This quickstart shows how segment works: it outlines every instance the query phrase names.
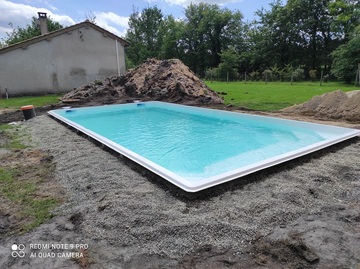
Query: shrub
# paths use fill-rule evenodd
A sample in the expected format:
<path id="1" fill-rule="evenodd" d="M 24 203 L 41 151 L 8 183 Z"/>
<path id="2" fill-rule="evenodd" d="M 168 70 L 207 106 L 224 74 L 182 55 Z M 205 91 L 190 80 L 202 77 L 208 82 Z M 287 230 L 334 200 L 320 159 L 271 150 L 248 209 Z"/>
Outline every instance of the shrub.
<path id="1" fill-rule="evenodd" d="M 268 69 L 264 71 L 263 74 L 263 80 L 266 81 L 270 81 L 271 79 L 271 82 L 273 78 L 273 74 L 271 70 Z"/>
<path id="2" fill-rule="evenodd" d="M 309 77 L 313 80 L 315 80 L 317 76 L 317 70 L 312 69 L 310 70 L 309 71 Z"/>
<path id="3" fill-rule="evenodd" d="M 300 81 L 304 80 L 305 76 L 304 73 L 305 75 L 304 69 L 300 67 L 299 67 L 295 69 L 293 73 L 293 80 L 296 81 Z"/>

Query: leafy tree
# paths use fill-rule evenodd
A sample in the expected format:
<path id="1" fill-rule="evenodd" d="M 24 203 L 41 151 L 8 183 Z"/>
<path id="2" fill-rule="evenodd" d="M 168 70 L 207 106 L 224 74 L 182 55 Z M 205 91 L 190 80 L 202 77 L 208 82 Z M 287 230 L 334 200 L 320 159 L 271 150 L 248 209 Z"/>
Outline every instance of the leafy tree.
<path id="1" fill-rule="evenodd" d="M 266 32 L 260 30 L 259 28 L 252 25 L 246 29 L 246 33 L 245 35 L 247 38 L 243 47 L 243 50 L 239 52 L 239 66 L 238 68 L 240 72 L 244 72 L 248 73 L 254 70 L 258 70 L 270 65 L 270 59 L 267 55 L 271 52 L 269 45 L 269 38 Z"/>
<path id="2" fill-rule="evenodd" d="M 206 69 L 218 66 L 220 62 L 220 53 L 228 48 L 232 46 L 238 51 L 243 49 L 244 38 L 242 34 L 243 30 L 242 18 L 242 14 L 238 11 L 233 12 L 227 9 L 221 9 L 216 5 L 200 3 L 196 5 L 192 4 L 185 9 L 185 20 L 176 20 L 171 16 L 164 17 L 158 7 L 146 8 L 141 12 L 135 9 L 129 20 L 129 27 L 125 38 L 132 44 L 127 50 L 127 63 L 132 66 L 137 65 L 150 57 L 154 57 L 162 59 L 169 58 L 179 58 L 195 72 L 203 77 Z"/>
<path id="3" fill-rule="evenodd" d="M 3 39 L 4 44 L 8 46 L 13 44 L 18 43 L 37 36 L 40 36 L 41 34 L 40 28 L 38 24 L 38 20 L 36 17 L 32 17 L 32 21 L 30 26 L 29 24 L 24 28 L 18 27 L 14 29 L 11 33 L 6 33 L 8 37 Z M 48 31 L 50 32 L 61 29 L 64 27 L 58 22 L 56 22 L 49 17 L 48 16 L 47 21 Z M 12 23 L 9 23 L 10 26 L 13 27 Z"/>
<path id="4" fill-rule="evenodd" d="M 309 75 L 309 70 L 316 70 L 319 75 L 321 69 L 328 73 L 332 65 L 331 52 L 339 46 L 343 41 L 344 31 L 339 28 L 334 27 L 336 20 L 338 25 L 345 22 L 331 16 L 340 10 L 333 7 L 331 10 L 331 5 L 337 2 L 355 2 L 348 0 L 288 0 L 284 6 L 280 0 L 272 2 L 270 11 L 261 10 L 257 11 L 259 19 L 254 25 L 249 34 L 251 45 L 250 53 L 243 55 L 246 57 L 250 57 L 253 65 L 253 69 L 258 69 L 262 70 L 266 69 L 270 66 L 276 65 L 283 69 L 286 65 L 297 66 L 304 66 L 305 73 Z M 338 33 L 333 31 L 337 29 Z"/>
<path id="5" fill-rule="evenodd" d="M 340 36 L 344 36 L 344 41 L 347 42 L 350 38 L 351 34 L 354 30 L 360 23 L 360 2 L 356 0 L 334 0 L 329 5 L 329 10 L 330 14 L 333 18 L 332 26 L 332 30 Z"/>
<path id="6" fill-rule="evenodd" d="M 219 65 L 220 61 L 220 57 L 219 53 L 230 46 L 240 46 L 241 36 L 243 26 L 242 21 L 242 14 L 238 11 L 233 12 L 227 9 L 222 9 L 217 5 L 213 5 L 202 3 L 196 5 L 194 4 L 189 5 L 185 10 L 185 22 L 184 33 L 181 40 L 181 44 L 185 52 L 184 61 L 192 70 L 201 76 L 204 76 L 205 70 L 209 67 L 215 67 Z"/>
<path id="7" fill-rule="evenodd" d="M 338 71 L 341 55 L 345 55 L 345 45 L 336 50 L 339 46 L 348 42 L 352 36 L 355 28 L 359 23 L 360 14 L 359 1 L 351 0 L 288 0 L 285 5 L 279 0 L 275 0 L 270 5 L 270 10 L 257 10 L 258 20 L 248 24 L 242 23 L 242 15 L 240 11 L 233 11 L 214 5 L 203 3 L 190 5 L 184 10 L 185 18 L 179 21 L 170 16 L 164 17 L 157 7 L 147 8 L 140 12 L 136 10 L 130 15 L 129 28 L 126 38 L 132 44 L 127 50 L 127 64 L 134 66 L 151 57 L 163 59 L 170 58 L 179 58 L 202 78 L 207 73 L 211 77 L 216 69 L 218 75 L 236 76 L 237 72 L 245 73 L 253 79 L 261 79 L 260 74 L 272 74 L 273 79 L 303 79 L 305 75 L 314 79 L 325 71 L 328 75 L 333 63 L 337 65 L 333 70 L 333 74 L 340 77 Z M 236 55 L 236 64 L 230 68 L 228 64 L 232 54 Z M 333 62 L 332 57 L 336 58 Z"/>
<path id="8" fill-rule="evenodd" d="M 256 12 L 259 18 L 259 21 L 255 23 L 256 27 L 250 34 L 250 38 L 252 39 L 252 48 L 253 52 L 251 56 L 261 59 L 257 60 L 262 63 L 262 66 L 256 66 L 254 67 L 262 69 L 271 66 L 276 65 L 281 67 L 291 63 L 295 65 L 296 57 L 293 56 L 299 54 L 299 49 L 298 45 L 299 41 L 299 37 L 292 24 L 290 22 L 291 18 L 286 6 L 283 6 L 281 1 L 277 0 L 270 4 L 272 10 L 268 11 L 262 9 Z"/>
<path id="9" fill-rule="evenodd" d="M 221 62 L 217 68 L 220 75 L 222 78 L 221 74 L 225 73 L 227 82 L 229 81 L 229 76 L 233 77 L 234 79 L 237 75 L 237 72 L 236 67 L 238 63 L 238 56 L 236 52 L 234 47 L 230 47 L 220 53 Z"/>
<path id="10" fill-rule="evenodd" d="M 136 8 L 130 16 L 129 21 L 129 27 L 126 34 L 126 39 L 132 44 L 127 50 L 127 55 L 130 60 L 133 64 L 137 65 L 141 63 L 148 58 L 157 57 L 161 49 L 163 41 L 163 28 L 164 20 L 163 15 L 160 9 L 156 7 L 144 8 L 140 14 Z"/>
<path id="11" fill-rule="evenodd" d="M 333 63 L 332 74 L 336 76 L 339 79 L 344 80 L 349 84 L 355 77 L 356 71 L 360 62 L 360 25 L 355 29 L 351 39 L 347 43 L 342 45 L 335 50 L 332 54 L 334 59 Z"/>
<path id="12" fill-rule="evenodd" d="M 296 34 L 300 37 L 299 41 L 299 45 L 301 49 L 301 54 L 297 56 L 302 58 L 301 64 L 305 65 L 306 73 L 311 69 L 316 70 L 320 70 L 322 65 L 326 72 L 330 69 L 331 63 L 331 59 L 329 56 L 334 47 L 337 42 L 337 38 L 331 30 L 331 25 L 333 24 L 334 18 L 330 16 L 329 7 L 332 0 L 289 0 L 286 5 L 288 14 L 290 14 L 290 22 L 296 30 Z"/>
<path id="13" fill-rule="evenodd" d="M 184 51 L 181 45 L 180 41 L 184 31 L 185 25 L 184 21 L 179 21 L 175 20 L 171 15 L 164 18 L 163 25 L 162 33 L 163 37 L 163 42 L 161 45 L 161 50 L 158 57 L 161 59 L 165 59 L 176 58 L 182 59 L 184 56 Z"/>

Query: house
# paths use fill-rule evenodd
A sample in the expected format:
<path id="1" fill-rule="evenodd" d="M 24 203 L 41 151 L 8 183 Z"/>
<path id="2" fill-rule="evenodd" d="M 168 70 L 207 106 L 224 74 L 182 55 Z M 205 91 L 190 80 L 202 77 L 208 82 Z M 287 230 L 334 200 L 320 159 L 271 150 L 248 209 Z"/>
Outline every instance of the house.
<path id="1" fill-rule="evenodd" d="M 0 93 L 4 94 L 6 90 L 9 96 L 20 95 L 54 93 L 67 92 L 81 85 L 112 75 L 121 75 L 126 72 L 125 63 L 125 47 L 129 45 L 127 41 L 96 25 L 88 21 L 82 22 L 47 34 L 46 13 L 39 13 L 39 22 L 42 35 L 4 48 L 0 49 Z"/>

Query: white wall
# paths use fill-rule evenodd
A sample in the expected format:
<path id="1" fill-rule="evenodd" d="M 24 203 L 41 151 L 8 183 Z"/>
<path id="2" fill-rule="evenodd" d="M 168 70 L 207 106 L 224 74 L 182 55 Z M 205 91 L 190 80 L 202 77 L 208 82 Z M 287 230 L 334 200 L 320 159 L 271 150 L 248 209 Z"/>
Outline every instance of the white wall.
<path id="1" fill-rule="evenodd" d="M 116 50 L 116 41 L 112 37 L 106 36 L 102 33 L 90 27 L 83 27 L 33 44 L 31 44 L 25 48 L 19 48 L 0 55 L 0 91 L 4 93 L 6 87 L 10 96 L 24 94 L 66 92 L 81 85 L 109 76 L 125 73 L 125 61 L 124 48 L 120 42 L 118 42 L 119 70 Z"/>

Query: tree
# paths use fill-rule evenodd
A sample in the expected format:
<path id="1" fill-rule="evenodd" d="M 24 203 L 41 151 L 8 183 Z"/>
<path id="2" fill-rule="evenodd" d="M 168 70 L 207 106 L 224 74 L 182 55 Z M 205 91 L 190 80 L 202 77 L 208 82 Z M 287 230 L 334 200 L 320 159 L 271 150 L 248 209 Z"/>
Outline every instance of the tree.
<path id="1" fill-rule="evenodd" d="M 157 57 L 160 53 L 163 41 L 163 26 L 164 20 L 163 15 L 160 9 L 156 7 L 147 8 L 143 9 L 141 13 L 135 8 L 129 19 L 129 27 L 126 34 L 126 39 L 132 44 L 127 50 L 127 56 L 134 65 L 138 65 L 148 58 Z"/>
<path id="2" fill-rule="evenodd" d="M 355 29 L 351 39 L 347 43 L 342 45 L 335 50 L 332 54 L 333 58 L 334 58 L 333 63 L 332 74 L 334 75 L 339 79 L 344 80 L 349 84 L 355 77 L 357 68 L 360 63 L 360 25 Z"/>
<path id="3" fill-rule="evenodd" d="M 253 23 L 247 34 L 250 47 L 248 52 L 242 57 L 248 58 L 253 70 L 264 70 L 275 65 L 281 68 L 289 64 L 294 65 L 298 65 L 299 58 L 302 58 L 299 45 L 300 39 L 295 27 L 289 22 L 292 20 L 291 15 L 287 9 L 280 0 L 277 0 L 270 4 L 271 9 L 267 11 L 263 9 L 257 11 L 256 15 L 260 18 Z"/>
<path id="4" fill-rule="evenodd" d="M 340 31 L 338 27 L 334 27 L 336 19 L 332 14 L 340 10 L 334 8 L 331 12 L 331 4 L 342 1 L 355 2 L 348 0 L 288 0 L 284 6 L 280 0 L 272 2 L 270 11 L 261 10 L 256 13 L 259 17 L 259 21 L 255 24 L 250 36 L 252 40 L 251 54 L 249 56 L 259 64 L 254 68 L 266 69 L 275 64 L 281 68 L 283 68 L 288 65 L 294 66 L 303 66 L 307 75 L 310 70 L 316 70 L 318 75 L 322 70 L 328 73 L 331 67 L 332 61 L 330 56 L 332 51 L 338 47 L 343 41 L 344 31 Z M 337 29 L 339 32 L 333 32 Z"/>
<path id="5" fill-rule="evenodd" d="M 218 67 L 218 72 L 221 78 L 221 74 L 226 73 L 226 79 L 228 83 L 230 74 L 233 78 L 237 76 L 237 72 L 236 67 L 238 63 L 238 56 L 236 52 L 234 47 L 231 47 L 221 52 L 220 55 L 221 62 Z"/>
<path id="6" fill-rule="evenodd" d="M 3 39 L 4 44 L 7 46 L 24 41 L 31 38 L 42 35 L 41 34 L 40 28 L 38 25 L 38 20 L 36 17 L 32 17 L 32 21 L 30 26 L 29 24 L 24 28 L 18 27 L 14 29 L 11 33 L 5 33 L 7 34 L 7 38 Z M 47 24 L 49 32 L 51 32 L 57 30 L 64 28 L 62 27 L 64 26 L 59 23 L 54 21 L 49 17 L 47 19 Z M 9 23 L 10 26 L 13 27 L 13 23 Z"/>
<path id="7" fill-rule="evenodd" d="M 164 17 L 160 9 L 156 7 L 147 8 L 143 9 L 141 13 L 135 8 L 129 19 L 129 27 L 125 38 L 132 44 L 127 50 L 127 61 L 131 66 L 139 64 L 148 58 L 153 57 L 162 59 L 175 57 L 180 59 L 196 73 L 203 77 L 206 69 L 218 66 L 220 62 L 220 53 L 230 47 L 238 48 L 242 48 L 242 14 L 238 11 L 233 12 L 227 9 L 221 9 L 215 5 L 201 3 L 196 5 L 192 4 L 185 9 L 185 20 L 176 20 L 171 16 Z"/>
<path id="8" fill-rule="evenodd" d="M 302 60 L 299 64 L 305 65 L 307 75 L 309 70 L 319 70 L 323 67 L 324 71 L 329 72 L 331 65 L 331 59 L 329 56 L 337 42 L 338 36 L 331 31 L 331 26 L 333 23 L 334 19 L 330 14 L 330 4 L 333 0 L 289 0 L 286 5 L 288 14 L 290 14 L 289 21 L 294 27 L 298 36 L 300 37 L 299 42 L 301 50 Z"/>
<path id="9" fill-rule="evenodd" d="M 213 5 L 202 3 L 198 4 L 190 4 L 185 10 L 185 22 L 184 33 L 181 40 L 181 44 L 185 52 L 184 61 L 193 71 L 203 77 L 206 69 L 210 67 L 215 67 L 219 65 L 220 61 L 220 53 L 230 46 L 241 46 L 241 35 L 243 26 L 242 19 L 242 15 L 240 11 L 236 11 L 234 12 L 227 9 L 222 9 L 217 5 Z"/>
<path id="10" fill-rule="evenodd" d="M 158 56 L 161 59 L 166 59 L 175 58 L 182 59 L 184 56 L 184 51 L 181 45 L 180 41 L 182 36 L 183 36 L 185 25 L 184 21 L 179 20 L 175 20 L 173 16 L 171 15 L 164 18 L 162 28 L 161 34 L 163 35 L 163 41 L 161 45 L 161 50 Z"/>
<path id="11" fill-rule="evenodd" d="M 351 33 L 353 32 L 356 26 L 360 24 L 360 2 L 355 0 L 336 0 L 331 2 L 329 6 L 330 10 L 330 14 L 334 19 L 331 26 L 334 33 L 335 31 L 338 35 L 343 36 L 345 42 L 349 41 Z"/>

